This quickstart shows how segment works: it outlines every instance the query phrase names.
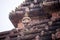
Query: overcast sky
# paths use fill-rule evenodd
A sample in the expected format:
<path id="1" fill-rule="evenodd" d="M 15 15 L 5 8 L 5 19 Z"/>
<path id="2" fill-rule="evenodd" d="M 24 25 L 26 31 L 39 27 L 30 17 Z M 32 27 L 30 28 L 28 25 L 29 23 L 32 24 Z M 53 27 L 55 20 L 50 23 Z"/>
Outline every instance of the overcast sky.
<path id="1" fill-rule="evenodd" d="M 18 4 L 19 5 L 25 0 L 0 0 L 0 32 L 6 31 L 10 30 L 14 28 L 13 24 L 10 22 L 9 17 L 9 12 L 10 12 L 16 8 L 17 6 L 18 8 Z"/>

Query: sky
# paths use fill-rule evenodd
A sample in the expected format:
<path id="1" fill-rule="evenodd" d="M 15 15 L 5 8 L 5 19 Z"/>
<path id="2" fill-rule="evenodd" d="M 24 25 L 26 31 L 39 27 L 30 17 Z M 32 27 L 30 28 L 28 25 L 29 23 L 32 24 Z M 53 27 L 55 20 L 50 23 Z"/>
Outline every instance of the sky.
<path id="1" fill-rule="evenodd" d="M 23 1 L 26 1 L 24 0 L 0 0 L 0 32 L 7 31 L 14 29 L 14 27 L 10 20 L 9 19 L 9 12 L 10 12 L 20 5 Z"/>

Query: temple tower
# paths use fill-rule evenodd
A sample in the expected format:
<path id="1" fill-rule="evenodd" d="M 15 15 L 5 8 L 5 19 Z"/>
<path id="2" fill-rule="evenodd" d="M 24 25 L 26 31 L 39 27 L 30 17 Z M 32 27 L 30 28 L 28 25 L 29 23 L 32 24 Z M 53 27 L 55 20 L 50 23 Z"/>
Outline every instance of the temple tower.
<path id="1" fill-rule="evenodd" d="M 0 35 L 0 40 L 60 40 L 60 1 L 58 0 L 25 0 L 22 4 L 17 7 L 16 7 L 15 11 L 11 11 L 9 15 L 9 18 L 13 25 L 14 25 L 15 29 L 9 30 L 11 31 L 1 32 Z M 58 37 L 58 35 L 59 35 L 59 36 Z"/>

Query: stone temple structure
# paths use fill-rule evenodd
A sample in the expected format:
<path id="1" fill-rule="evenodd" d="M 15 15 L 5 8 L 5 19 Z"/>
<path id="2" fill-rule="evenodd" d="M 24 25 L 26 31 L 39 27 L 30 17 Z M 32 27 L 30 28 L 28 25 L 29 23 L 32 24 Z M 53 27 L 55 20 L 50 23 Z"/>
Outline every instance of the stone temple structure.
<path id="1" fill-rule="evenodd" d="M 25 0 L 22 4 L 17 7 L 16 7 L 15 11 L 10 12 L 9 17 L 9 18 L 14 26 L 16 28 L 14 29 L 9 31 L 1 32 L 0 35 L 0 40 L 60 40 L 60 0 Z"/>

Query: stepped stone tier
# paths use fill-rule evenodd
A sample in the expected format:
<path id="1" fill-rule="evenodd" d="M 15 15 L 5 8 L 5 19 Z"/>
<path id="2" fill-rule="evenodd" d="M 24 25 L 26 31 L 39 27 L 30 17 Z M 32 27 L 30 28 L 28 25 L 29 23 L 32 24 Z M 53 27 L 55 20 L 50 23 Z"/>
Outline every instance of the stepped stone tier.
<path id="1" fill-rule="evenodd" d="M 25 0 L 22 4 L 17 7 L 16 7 L 15 11 L 10 12 L 9 17 L 9 18 L 14 26 L 16 28 L 9 31 L 1 32 L 0 33 L 0 40 L 60 40 L 60 0 Z"/>

